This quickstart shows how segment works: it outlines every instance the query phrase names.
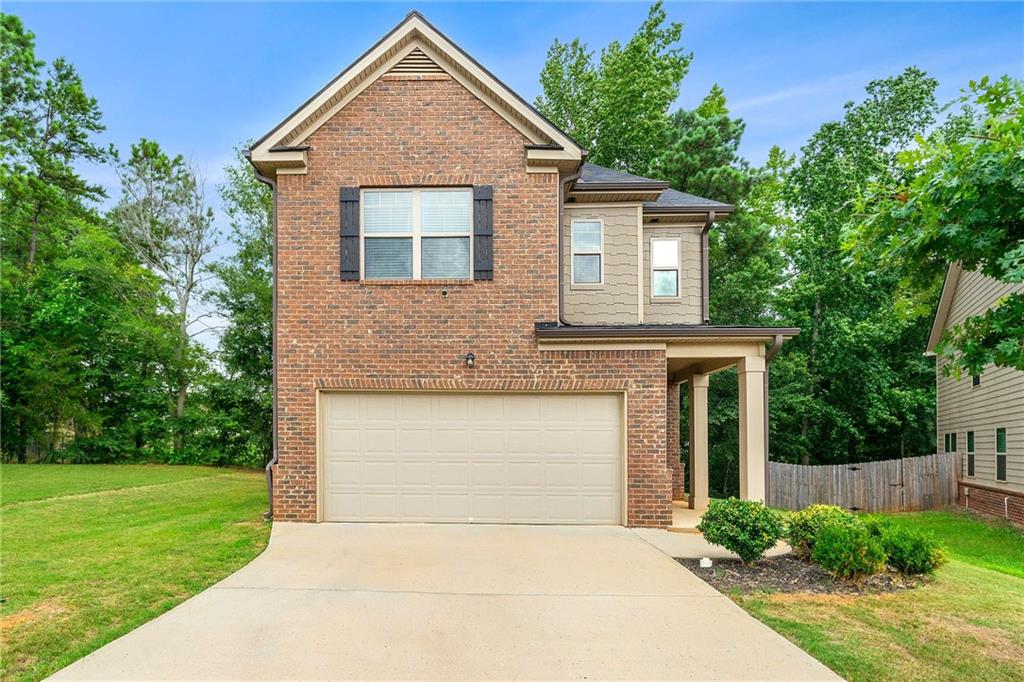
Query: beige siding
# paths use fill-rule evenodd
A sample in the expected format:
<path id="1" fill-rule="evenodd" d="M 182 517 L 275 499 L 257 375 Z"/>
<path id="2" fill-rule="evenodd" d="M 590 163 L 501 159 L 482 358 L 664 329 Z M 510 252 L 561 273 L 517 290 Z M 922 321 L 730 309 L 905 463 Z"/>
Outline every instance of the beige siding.
<path id="1" fill-rule="evenodd" d="M 702 225 L 691 227 L 686 226 L 670 227 L 646 227 L 643 234 L 644 300 L 644 322 L 650 324 L 698 324 L 702 322 L 702 304 L 701 244 L 700 235 Z M 679 297 L 674 299 L 658 298 L 651 298 L 651 265 L 650 260 L 651 240 L 655 238 L 671 238 L 678 239 L 680 243 L 680 268 Z"/>
<path id="2" fill-rule="evenodd" d="M 638 304 L 637 248 L 638 206 L 622 207 L 566 207 L 564 212 L 563 259 L 563 288 L 565 321 L 571 324 L 635 324 L 639 323 Z M 574 285 L 572 281 L 571 226 L 573 220 L 600 220 L 603 224 L 603 282 L 599 285 Z"/>
<path id="3" fill-rule="evenodd" d="M 975 432 L 975 475 L 972 480 L 980 484 L 1024 492 L 1024 373 L 1008 368 L 987 367 L 983 372 L 980 386 L 973 386 L 970 375 L 959 379 L 944 376 L 942 370 L 944 364 L 940 356 L 937 365 L 937 452 L 944 450 L 944 434 L 957 432 L 957 448 L 963 463 L 962 475 L 966 478 L 966 432 Z M 975 272 L 963 272 L 960 278 L 947 319 L 946 329 L 961 323 L 968 317 L 982 313 L 1002 296 L 1021 289 L 1022 285 L 1007 285 Z M 1007 428 L 1007 482 L 995 481 L 995 430 L 998 426 Z"/>

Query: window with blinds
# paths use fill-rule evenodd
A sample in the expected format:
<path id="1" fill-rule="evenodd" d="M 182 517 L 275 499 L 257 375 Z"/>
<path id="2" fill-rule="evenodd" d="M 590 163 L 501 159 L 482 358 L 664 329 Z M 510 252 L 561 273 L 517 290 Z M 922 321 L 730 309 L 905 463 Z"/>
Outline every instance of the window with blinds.
<path id="1" fill-rule="evenodd" d="M 399 189 L 364 190 L 362 206 L 363 270 L 365 279 L 467 279 L 471 276 L 473 215 L 471 188 L 445 188 L 441 189 Z"/>
<path id="2" fill-rule="evenodd" d="M 601 221 L 572 221 L 571 228 L 572 256 L 572 284 L 602 284 L 603 228 Z"/>

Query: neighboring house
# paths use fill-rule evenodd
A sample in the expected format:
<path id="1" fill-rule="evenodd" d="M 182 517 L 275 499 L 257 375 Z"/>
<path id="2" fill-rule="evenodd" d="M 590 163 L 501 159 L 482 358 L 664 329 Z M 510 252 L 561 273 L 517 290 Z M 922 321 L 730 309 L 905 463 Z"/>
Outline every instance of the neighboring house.
<path id="1" fill-rule="evenodd" d="M 961 505 L 986 513 L 1005 517 L 1024 524 L 1024 373 L 1011 368 L 989 366 L 980 375 L 957 378 L 944 375 L 945 360 L 939 355 L 936 362 L 937 411 L 937 447 L 939 452 L 957 452 L 960 457 L 961 467 L 957 498 Z M 944 331 L 963 322 L 969 317 L 982 314 L 1004 296 L 1022 289 L 1022 285 L 1005 284 L 977 272 L 966 272 L 956 263 L 948 269 L 926 351 L 932 354 Z"/>
<path id="2" fill-rule="evenodd" d="M 738 365 L 741 496 L 762 500 L 766 481 L 766 360 L 795 329 L 713 326 L 708 323 L 707 229 L 732 210 L 728 205 L 674 191 L 665 183 L 585 163 L 586 151 L 416 13 L 411 14 L 371 49 L 253 146 L 248 155 L 263 181 L 275 188 L 275 459 L 269 467 L 274 519 L 310 521 L 402 521 L 619 524 L 668 527 L 683 487 L 679 440 L 679 388 L 687 383 L 693 411 L 691 504 L 701 508 L 707 501 L 707 374 Z"/>

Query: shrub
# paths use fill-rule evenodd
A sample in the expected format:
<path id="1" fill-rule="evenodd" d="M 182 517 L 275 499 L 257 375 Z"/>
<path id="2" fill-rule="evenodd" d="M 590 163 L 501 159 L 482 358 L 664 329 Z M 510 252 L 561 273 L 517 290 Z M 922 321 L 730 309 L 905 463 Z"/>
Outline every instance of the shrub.
<path id="1" fill-rule="evenodd" d="M 885 567 L 886 557 L 881 541 L 871 533 L 867 526 L 854 518 L 853 522 L 843 521 L 827 523 L 820 528 L 816 537 L 812 554 L 813 560 L 835 576 L 851 579 L 856 577 L 878 573 Z"/>
<path id="2" fill-rule="evenodd" d="M 883 524 L 878 527 L 881 529 L 880 540 L 890 566 L 902 573 L 909 575 L 930 574 L 947 559 L 945 550 L 934 537 L 917 530 L 907 528 L 894 524 Z"/>
<path id="3" fill-rule="evenodd" d="M 827 523 L 854 523 L 856 520 L 853 514 L 837 506 L 818 504 L 807 507 L 791 515 L 787 523 L 787 540 L 796 553 L 805 556 L 810 556 L 813 550 L 816 538 L 820 529 Z"/>
<path id="4" fill-rule="evenodd" d="M 697 528 L 709 543 L 721 546 L 738 555 L 745 564 L 761 559 L 766 551 L 774 546 L 783 536 L 784 528 L 777 515 L 759 502 L 740 500 L 732 498 L 727 500 L 711 500 Z"/>

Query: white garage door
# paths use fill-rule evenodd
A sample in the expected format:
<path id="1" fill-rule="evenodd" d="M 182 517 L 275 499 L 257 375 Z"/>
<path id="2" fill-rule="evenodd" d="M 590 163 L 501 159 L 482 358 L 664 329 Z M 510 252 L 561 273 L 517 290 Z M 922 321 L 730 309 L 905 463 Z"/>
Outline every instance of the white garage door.
<path id="1" fill-rule="evenodd" d="M 622 409 L 620 396 L 601 394 L 332 393 L 321 395 L 323 468 L 322 497 L 324 521 L 402 521 L 512 523 L 620 524 L 622 500 Z"/>

